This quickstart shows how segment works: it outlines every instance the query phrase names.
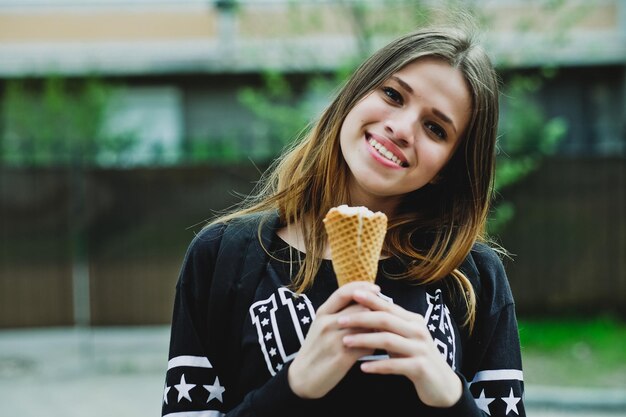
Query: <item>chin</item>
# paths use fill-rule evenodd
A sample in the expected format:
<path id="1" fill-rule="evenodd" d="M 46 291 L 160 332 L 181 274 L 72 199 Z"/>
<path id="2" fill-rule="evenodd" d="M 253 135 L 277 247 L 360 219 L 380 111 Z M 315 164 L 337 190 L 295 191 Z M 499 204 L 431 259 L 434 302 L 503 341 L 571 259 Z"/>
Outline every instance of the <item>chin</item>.
<path id="1" fill-rule="evenodd" d="M 397 191 L 392 188 L 387 184 L 361 182 L 359 184 L 359 188 L 366 193 L 374 197 L 383 198 L 393 197 L 398 196 L 405 193 Z"/>

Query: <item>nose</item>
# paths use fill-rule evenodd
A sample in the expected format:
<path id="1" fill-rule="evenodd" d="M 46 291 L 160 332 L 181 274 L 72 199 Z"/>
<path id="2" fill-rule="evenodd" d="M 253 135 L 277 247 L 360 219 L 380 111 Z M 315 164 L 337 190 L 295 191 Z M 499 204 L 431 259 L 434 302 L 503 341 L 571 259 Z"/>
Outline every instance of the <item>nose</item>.
<path id="1" fill-rule="evenodd" d="M 385 121 L 384 127 L 385 131 L 389 134 L 391 139 L 399 146 L 404 147 L 410 146 L 414 142 L 416 135 L 416 129 L 418 122 L 417 116 L 414 112 L 404 111 L 399 111 Z"/>

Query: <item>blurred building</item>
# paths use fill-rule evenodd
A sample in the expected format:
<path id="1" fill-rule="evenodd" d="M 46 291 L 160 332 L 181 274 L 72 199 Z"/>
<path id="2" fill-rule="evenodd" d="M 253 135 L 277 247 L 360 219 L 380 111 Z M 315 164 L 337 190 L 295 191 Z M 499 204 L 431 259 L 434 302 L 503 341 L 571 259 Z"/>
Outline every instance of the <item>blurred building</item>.
<path id="1" fill-rule="evenodd" d="M 253 111 L 239 100 L 242 87 L 262 87 L 266 72 L 284 72 L 297 88 L 316 74 L 328 74 L 426 21 L 446 21 L 448 16 L 438 0 L 124 0 L 0 0 L 0 103 L 13 79 L 29 80 L 28 87 L 37 89 L 50 75 L 78 81 L 94 77 L 124 87 L 104 125 L 113 132 L 132 131 L 139 138 L 134 169 L 55 166 L 4 166 L 0 162 L 0 327 L 85 324 L 101 325 L 167 323 L 170 317 L 174 285 L 185 248 L 202 220 L 237 201 L 232 191 L 247 192 L 260 173 L 255 165 L 179 166 L 181 154 L 199 144 L 228 142 L 254 157 L 270 146 L 271 137 Z M 515 222 L 502 237 L 506 247 L 520 257 L 508 269 L 517 303 L 522 313 L 624 311 L 626 300 L 626 75 L 626 0 L 470 0 L 457 2 L 478 14 L 486 45 L 506 84 L 516 74 L 551 74 L 532 94 L 547 118 L 562 117 L 569 128 L 556 157 L 509 195 L 522 221 Z M 158 149 L 167 168 L 157 169 L 146 166 L 154 149 Z M 13 129 L 4 117 L 11 109 L 0 107 L 0 133 Z M 329 97 L 308 97 L 318 109 Z"/>
<path id="2" fill-rule="evenodd" d="M 314 72 L 330 71 L 355 56 L 366 54 L 398 34 L 414 28 L 424 10 L 437 6 L 437 1 L 412 2 L 393 0 L 340 1 L 230 0 L 0 0 L 0 80 L 15 77 L 45 77 L 51 74 L 70 77 L 96 75 L 125 84 L 126 92 L 111 123 L 119 129 L 128 125 L 138 129 L 145 147 L 158 143 L 173 159 L 182 141 L 207 140 L 224 137 L 250 138 L 243 146 L 253 146 L 255 137 L 253 115 L 238 101 L 237 92 L 243 85 L 258 86 L 260 82 L 258 75 L 271 69 L 304 78 Z M 502 72 L 545 67 L 559 68 L 558 75 L 539 92 L 546 114 L 565 116 L 570 127 L 567 139 L 561 147 L 563 153 L 621 154 L 626 149 L 623 104 L 626 91 L 624 76 L 626 57 L 626 3 L 620 0 L 568 1 L 475 0 L 462 2 L 480 13 L 487 46 Z M 445 16 L 434 12 L 435 20 L 445 20 Z"/>

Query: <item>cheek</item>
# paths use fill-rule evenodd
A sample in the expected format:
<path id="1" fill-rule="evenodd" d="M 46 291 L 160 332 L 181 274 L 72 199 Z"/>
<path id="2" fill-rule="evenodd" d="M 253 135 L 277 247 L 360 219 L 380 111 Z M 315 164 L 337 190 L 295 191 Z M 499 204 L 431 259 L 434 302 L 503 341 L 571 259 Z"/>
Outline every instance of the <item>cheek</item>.
<path id="1" fill-rule="evenodd" d="M 422 165 L 434 176 L 439 173 L 450 159 L 454 148 L 435 143 L 429 143 L 430 146 L 426 146 L 419 153 Z"/>
<path id="2" fill-rule="evenodd" d="M 360 117 L 358 112 L 356 108 L 347 114 L 341 126 L 340 131 L 340 138 L 342 141 L 347 137 L 354 134 L 358 129 L 360 125 Z"/>
<path id="3" fill-rule="evenodd" d="M 347 115 L 346 120 L 350 120 L 351 124 L 362 126 L 377 122 L 384 121 L 389 115 L 391 108 L 374 95 L 370 95 L 357 104 Z"/>

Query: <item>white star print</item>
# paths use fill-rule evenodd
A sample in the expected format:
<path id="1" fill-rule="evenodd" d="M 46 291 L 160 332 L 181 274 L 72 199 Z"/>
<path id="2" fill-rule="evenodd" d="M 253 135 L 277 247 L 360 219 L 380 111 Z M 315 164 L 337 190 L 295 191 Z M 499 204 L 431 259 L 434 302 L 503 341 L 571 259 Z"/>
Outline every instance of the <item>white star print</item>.
<path id="1" fill-rule="evenodd" d="M 272 347 L 269 351 L 269 353 L 271 356 L 275 356 L 277 352 L 276 353 L 276 349 Z"/>
<path id="2" fill-rule="evenodd" d="M 428 327 L 431 332 L 434 332 L 436 328 L 435 327 L 433 324 L 430 324 Z"/>
<path id="3" fill-rule="evenodd" d="M 485 396 L 485 393 L 483 388 L 479 397 L 480 398 L 475 398 L 475 401 L 478 407 L 483 411 L 484 411 L 489 415 L 490 415 L 489 404 L 490 404 L 496 399 L 494 398 L 489 398 Z"/>
<path id="4" fill-rule="evenodd" d="M 281 371 L 280 370 L 282 369 L 283 365 L 283 364 L 280 363 L 276 365 L 277 370 Z"/>
<path id="5" fill-rule="evenodd" d="M 508 415 L 510 411 L 514 411 L 518 416 L 519 414 L 517 407 L 517 403 L 521 400 L 521 397 L 515 397 L 513 391 L 511 387 L 510 393 L 508 397 L 502 397 L 502 401 L 506 402 L 507 406 L 505 414 Z"/>
<path id="6" fill-rule="evenodd" d="M 259 308 L 259 312 L 262 313 L 266 312 L 267 308 L 268 307 L 264 305 Z"/>
<path id="7" fill-rule="evenodd" d="M 222 395 L 225 391 L 225 388 L 220 384 L 219 379 L 217 376 L 215 380 L 212 385 L 203 385 L 204 388 L 209 392 L 209 396 L 207 400 L 207 403 L 211 401 L 212 399 L 216 399 L 221 402 L 223 403 L 223 400 Z"/>
<path id="8" fill-rule="evenodd" d="M 165 404 L 168 404 L 168 400 L 167 396 L 171 388 L 171 387 L 166 386 L 164 390 L 164 396 L 163 400 Z"/>
<path id="9" fill-rule="evenodd" d="M 266 318 L 264 318 L 261 322 L 262 326 L 266 326 L 269 322 L 270 321 Z"/>
<path id="10" fill-rule="evenodd" d="M 305 305 L 301 302 L 295 306 L 299 309 L 297 310 L 303 310 L 305 307 Z"/>
<path id="11" fill-rule="evenodd" d="M 452 344 L 452 339 L 449 335 L 447 338 L 449 343 Z"/>
<path id="12" fill-rule="evenodd" d="M 434 305 L 434 310 L 439 310 L 441 306 L 442 305 L 436 305 L 435 307 Z"/>
<path id="13" fill-rule="evenodd" d="M 431 316 L 433 320 L 435 320 L 439 319 L 439 315 L 433 315 Z"/>
<path id="14" fill-rule="evenodd" d="M 270 340 L 272 337 L 272 332 L 269 332 L 265 334 L 265 340 Z"/>
<path id="15" fill-rule="evenodd" d="M 190 396 L 189 391 L 195 387 L 196 385 L 192 384 L 188 384 L 186 383 L 184 373 L 181 377 L 180 383 L 174 386 L 179 393 L 178 396 L 178 402 L 180 402 L 182 398 L 185 398 L 191 402 L 192 401 Z"/>
<path id="16" fill-rule="evenodd" d="M 301 319 L 301 320 L 303 324 L 308 324 L 310 322 L 310 318 L 307 316 L 306 316 Z"/>

